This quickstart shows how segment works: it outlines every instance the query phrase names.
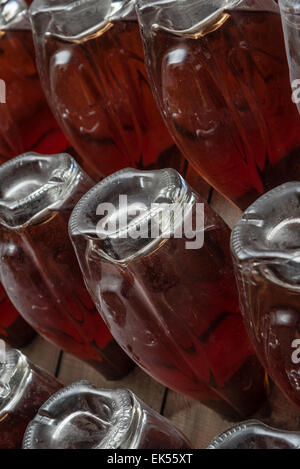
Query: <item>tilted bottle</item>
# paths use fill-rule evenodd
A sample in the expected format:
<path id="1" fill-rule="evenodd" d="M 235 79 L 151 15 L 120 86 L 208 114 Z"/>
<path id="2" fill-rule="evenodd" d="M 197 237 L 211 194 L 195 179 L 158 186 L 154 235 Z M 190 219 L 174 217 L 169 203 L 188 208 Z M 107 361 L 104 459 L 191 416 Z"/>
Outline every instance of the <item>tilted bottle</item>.
<path id="1" fill-rule="evenodd" d="M 128 169 L 113 174 L 91 189 L 77 204 L 70 219 L 70 234 L 89 290 L 99 310 L 117 341 L 136 363 L 152 376 L 170 388 L 194 398 L 222 413 L 238 416 L 249 415 L 259 407 L 265 397 L 264 381 L 265 373 L 260 366 L 248 339 L 242 322 L 229 247 L 230 231 L 225 224 L 186 183 L 176 170 L 141 171 Z M 195 227 L 193 232 L 189 227 L 191 223 Z"/>
<path id="2" fill-rule="evenodd" d="M 279 6 L 274 0 L 137 0 L 138 12 L 145 48 L 146 62 L 153 91 L 166 123 L 178 146 L 207 182 L 243 210 L 265 192 L 285 182 L 300 179 L 300 118 L 296 103 L 292 100 L 289 63 L 292 69 L 291 76 L 299 78 L 300 63 L 299 48 L 299 18 L 293 23 L 287 22 L 291 16 L 283 13 L 283 23 L 291 59 L 287 60 L 285 43 Z M 292 2 L 285 0 L 281 4 Z"/>
<path id="3" fill-rule="evenodd" d="M 115 342 L 96 309 L 85 287 L 81 273 L 68 233 L 68 222 L 72 209 L 81 196 L 93 185 L 92 181 L 80 168 L 72 157 L 67 154 L 52 155 L 48 156 L 31 153 L 27 153 L 11 160 L 0 167 L 0 254 L 1 258 L 0 269 L 1 280 L 13 304 L 29 324 L 43 336 L 66 351 L 87 362 L 93 366 L 108 379 L 118 379 L 130 372 L 133 364 Z"/>
<path id="4" fill-rule="evenodd" d="M 240 305 L 248 332 L 259 358 L 267 371 L 288 399 L 300 409 L 300 380 L 299 355 L 300 343 L 299 338 L 300 316 L 300 222 L 300 182 L 284 184 L 264 195 L 246 210 L 242 218 L 233 231 L 231 245 L 240 296 Z"/>
<path id="5" fill-rule="evenodd" d="M 30 10 L 30 16 L 33 29 L 38 65 L 42 83 L 52 109 L 65 133 L 81 158 L 80 164 L 90 175 L 98 180 L 122 168 L 131 167 L 143 169 L 150 168 L 173 167 L 178 170 L 185 176 L 201 184 L 200 178 L 190 167 L 175 145 L 173 140 L 162 120 L 151 91 L 144 63 L 144 53 L 137 20 L 134 0 L 86 0 L 78 2 L 71 0 L 34 0 Z"/>
<path id="6" fill-rule="evenodd" d="M 48 154 L 63 151 L 69 146 L 66 138 L 61 131 L 50 110 L 41 86 L 35 60 L 35 54 L 31 28 L 28 17 L 28 7 L 23 0 L 0 0 L 0 47 L 1 51 L 0 58 L 0 163 L 27 151 L 35 151 Z"/>
<path id="7" fill-rule="evenodd" d="M 0 449 L 17 449 L 21 448 L 24 433 L 28 424 L 32 419 L 40 407 L 50 396 L 58 391 L 62 386 L 58 381 L 43 370 L 32 364 L 20 351 L 4 347 L 3 341 L 0 341 L 0 431 L 1 435 L 0 442 Z"/>

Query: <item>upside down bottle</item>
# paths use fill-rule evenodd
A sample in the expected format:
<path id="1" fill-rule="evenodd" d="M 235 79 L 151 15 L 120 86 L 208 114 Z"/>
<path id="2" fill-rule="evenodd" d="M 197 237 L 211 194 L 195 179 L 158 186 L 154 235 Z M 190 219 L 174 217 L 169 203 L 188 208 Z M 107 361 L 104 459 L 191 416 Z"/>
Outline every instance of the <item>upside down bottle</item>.
<path id="1" fill-rule="evenodd" d="M 153 90 L 168 127 L 176 142 L 187 158 L 205 179 L 220 192 L 243 210 L 265 192 L 285 182 L 300 179 L 300 118 L 296 103 L 292 101 L 292 90 L 290 84 L 289 69 L 279 6 L 274 0 L 137 0 L 139 18 L 144 40 L 146 61 Z M 293 35 L 294 41 L 289 44 L 293 54 L 291 64 L 298 64 L 300 70 L 299 45 L 296 41 L 299 29 L 299 19 L 286 35 Z M 281 3 L 299 3 L 295 1 L 285 0 Z"/>
<path id="2" fill-rule="evenodd" d="M 81 273 L 68 233 L 68 220 L 73 207 L 78 200 L 92 185 L 90 178 L 80 169 L 74 159 L 67 154 L 61 154 L 48 156 L 28 153 L 11 160 L 0 167 L 0 253 L 1 257 L 0 272 L 2 282 L 13 304 L 28 323 L 40 334 L 66 351 L 87 362 L 93 366 L 108 379 L 117 379 L 127 374 L 132 368 L 132 362 L 116 344 L 97 311 L 84 285 Z"/>
<path id="3" fill-rule="evenodd" d="M 41 408 L 28 427 L 24 436 L 23 449 L 190 449 L 190 444 L 182 433 L 175 428 L 168 420 L 151 409 L 134 395 L 131 391 L 124 389 L 110 390 L 98 389 L 87 382 L 77 382 L 63 389 L 49 399 Z"/>
<path id="4" fill-rule="evenodd" d="M 274 381 L 289 400 L 300 409 L 300 361 L 299 357 L 300 305 L 300 222 L 299 214 L 300 183 L 286 183 L 263 196 L 248 209 L 232 233 L 232 250 L 240 295 L 240 303 L 246 326 L 258 356 Z"/>
<path id="5" fill-rule="evenodd" d="M 101 178 L 125 167 L 146 168 L 175 167 L 185 176 L 196 178 L 188 164 L 176 147 L 172 138 L 164 124 L 154 100 L 149 84 L 144 62 L 144 53 L 137 20 L 134 0 L 109 1 L 87 0 L 79 2 L 72 0 L 35 0 L 31 6 L 30 13 L 41 80 L 49 102 L 63 130 L 82 159 L 80 164 L 92 177 Z"/>
<path id="6" fill-rule="evenodd" d="M 265 373 L 259 364 L 242 323 L 229 247 L 230 232 L 224 223 L 198 196 L 175 170 L 143 171 L 128 169 L 116 173 L 105 179 L 89 191 L 76 206 L 70 219 L 70 233 L 89 290 L 101 314 L 109 325 L 113 336 L 134 361 L 149 374 L 172 389 L 199 400 L 208 406 L 224 414 L 235 417 L 250 414 L 259 407 L 265 397 Z M 186 228 L 189 219 L 195 227 L 195 233 Z M 102 209 L 108 209 L 107 214 L 102 218 Z M 168 206 L 174 210 L 168 218 Z"/>
<path id="7" fill-rule="evenodd" d="M 0 164 L 26 151 L 36 151 L 49 154 L 65 150 L 68 145 L 67 141 L 54 118 L 49 108 L 40 83 L 35 61 L 35 55 L 31 29 L 27 15 L 28 8 L 24 0 L 1 0 L 0 5 L 0 121 Z"/>
<path id="8" fill-rule="evenodd" d="M 0 443 L 0 449 L 19 449 L 22 445 L 23 436 L 27 426 L 43 403 L 53 394 L 57 392 L 62 386 L 56 379 L 52 377 L 43 370 L 30 363 L 27 359 L 20 351 L 3 347 L 4 342 L 0 340 L 0 430 L 1 434 Z"/>
<path id="9" fill-rule="evenodd" d="M 0 2 L 0 127 L 0 163 L 20 153 L 30 146 L 33 141 L 27 147 L 24 139 L 32 140 L 30 135 L 24 136 L 28 131 L 26 127 L 29 118 L 34 116 L 41 103 L 48 109 L 42 94 L 41 88 L 38 84 L 37 72 L 34 63 L 34 49 L 29 26 L 26 20 L 27 7 L 22 0 L 5 0 Z M 6 340 L 11 346 L 19 348 L 24 346 L 31 341 L 34 336 L 34 331 L 20 316 L 9 300 L 2 285 L 0 283 L 0 338 Z M 36 122 L 32 120 L 33 126 L 36 126 Z"/>

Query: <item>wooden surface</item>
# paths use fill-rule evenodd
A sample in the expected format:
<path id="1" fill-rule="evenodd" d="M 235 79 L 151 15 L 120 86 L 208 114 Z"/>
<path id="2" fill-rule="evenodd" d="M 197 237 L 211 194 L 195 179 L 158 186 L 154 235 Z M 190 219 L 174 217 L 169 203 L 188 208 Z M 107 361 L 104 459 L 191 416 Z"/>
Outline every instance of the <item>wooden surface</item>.
<path id="1" fill-rule="evenodd" d="M 231 426 L 231 422 L 224 420 L 214 412 L 197 402 L 168 389 L 156 382 L 142 371 L 136 367 L 133 372 L 120 382 L 108 382 L 89 366 L 65 353 L 64 353 L 38 336 L 30 346 L 24 349 L 24 353 L 35 363 L 44 368 L 57 377 L 62 383 L 67 384 L 84 379 L 100 387 L 109 388 L 128 387 L 146 403 L 154 409 L 171 420 L 178 428 L 182 430 L 192 443 L 194 448 L 204 448 L 214 436 Z M 271 398 L 257 416 L 265 422 L 279 427 L 293 430 L 300 429 L 300 415 L 286 401 L 280 393 L 277 388 L 273 388 Z M 241 216 L 240 212 L 207 186 L 203 185 L 202 194 L 209 202 L 212 207 L 219 213 L 230 227 L 234 226 Z"/>

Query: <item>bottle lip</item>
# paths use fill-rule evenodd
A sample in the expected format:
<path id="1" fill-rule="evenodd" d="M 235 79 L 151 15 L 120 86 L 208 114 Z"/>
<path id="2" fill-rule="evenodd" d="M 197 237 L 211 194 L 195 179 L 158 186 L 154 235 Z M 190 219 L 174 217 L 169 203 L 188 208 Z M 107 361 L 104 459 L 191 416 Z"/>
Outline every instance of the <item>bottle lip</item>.
<path id="1" fill-rule="evenodd" d="M 16 29 L 29 30 L 30 26 L 28 18 L 28 7 L 24 0 L 0 0 L 0 30 L 4 31 L 12 29 Z"/>
<path id="2" fill-rule="evenodd" d="M 251 419 L 231 427 L 214 438 L 209 444 L 206 449 L 218 449 L 223 446 L 224 443 L 229 441 L 239 433 L 241 433 L 251 428 L 263 429 L 268 431 L 277 433 L 280 431 L 281 434 L 290 434 L 290 432 L 283 430 L 279 430 L 271 426 L 265 424 L 259 420 Z"/>
<path id="3" fill-rule="evenodd" d="M 14 230 L 21 230 L 30 225 L 34 225 L 39 224 L 49 219 L 68 202 L 82 178 L 84 174 L 74 159 L 66 153 L 51 155 L 41 155 L 36 153 L 29 152 L 15 158 L 0 166 L 0 224 L 7 229 Z"/>
<path id="4" fill-rule="evenodd" d="M 60 409 L 60 405 L 68 396 L 71 397 L 72 392 L 80 394 L 99 394 L 99 397 L 107 397 L 111 402 L 113 413 L 111 419 L 115 425 L 108 425 L 109 430 L 100 443 L 89 449 L 124 449 L 133 447 L 137 438 L 137 434 L 140 426 L 143 412 L 141 406 L 132 392 L 126 389 L 119 389 L 115 390 L 105 389 L 98 389 L 87 381 L 79 381 L 68 386 L 59 391 L 47 400 L 42 406 L 35 417 L 29 424 L 25 433 L 23 441 L 23 449 L 39 449 L 40 440 L 45 441 L 45 437 L 41 438 L 41 432 L 43 428 L 47 431 L 47 426 L 51 432 L 56 429 L 53 423 L 54 417 Z M 64 425 L 61 421 L 59 425 L 62 430 Z M 70 420 L 70 414 L 66 419 L 66 423 Z M 76 413 L 77 409 L 75 408 L 72 413 Z"/>
<path id="5" fill-rule="evenodd" d="M 7 348 L 5 355 L 5 363 L 0 363 L 0 418 L 15 407 L 22 395 L 26 386 L 26 383 L 31 373 L 31 368 L 28 359 L 18 350 Z"/>
<path id="6" fill-rule="evenodd" d="M 300 265 L 300 237 L 298 242 L 297 234 L 300 230 L 300 218 L 299 214 L 300 196 L 300 182 L 288 182 L 263 195 L 245 211 L 241 219 L 233 230 L 231 237 L 231 249 L 233 257 L 240 269 L 250 261 L 253 268 L 257 268 L 266 279 L 282 287 L 299 291 Z M 296 237 L 291 236 L 295 233 Z"/>
<path id="7" fill-rule="evenodd" d="M 93 244 L 92 249 L 93 253 L 113 263 L 124 264 L 152 252 L 165 243 L 170 238 L 164 235 L 171 226 L 163 224 L 159 235 L 150 239 L 146 238 L 143 243 L 138 244 L 136 239 L 131 240 L 130 231 L 134 226 L 145 226 L 157 213 L 153 211 L 151 204 L 157 202 L 158 198 L 147 196 L 147 211 L 138 217 L 136 222 L 128 223 L 125 228 L 109 234 L 106 239 L 119 241 L 118 247 L 123 254 L 114 256 L 108 252 L 107 245 L 100 236 L 97 227 L 98 223 L 95 219 L 95 215 L 100 204 L 110 203 L 115 198 L 121 195 L 127 196 L 128 190 L 134 187 L 135 178 L 139 184 L 138 188 L 140 192 L 135 192 L 134 196 L 139 203 L 147 193 L 145 187 L 154 180 L 163 191 L 158 193 L 158 195 L 166 194 L 166 200 L 175 207 L 172 229 L 175 233 L 177 227 L 182 224 L 182 208 L 185 203 L 192 209 L 196 200 L 196 196 L 178 172 L 172 169 L 167 169 L 147 171 L 128 168 L 115 173 L 101 181 L 83 196 L 73 210 L 69 222 L 69 233 L 74 242 L 78 236 L 84 237 L 86 241 Z"/>
<path id="8" fill-rule="evenodd" d="M 220 445 L 224 444 L 224 442 L 229 440 L 238 433 L 245 431 L 247 428 L 255 426 L 265 426 L 263 423 L 257 420 L 249 420 L 238 424 L 231 427 L 227 430 L 221 433 L 214 438 L 209 444 L 206 449 L 212 449 L 210 450 L 217 449 Z"/>
<path id="9" fill-rule="evenodd" d="M 175 2 L 172 0 L 155 1 L 141 0 L 137 0 L 137 10 L 140 15 L 143 26 L 143 12 L 148 9 L 153 8 L 156 12 L 151 16 L 149 15 L 150 22 L 145 26 L 153 31 L 163 31 L 170 34 L 188 37 L 196 39 L 205 35 L 217 29 L 227 20 L 228 16 L 225 12 L 236 8 L 245 1 L 243 0 L 219 0 L 203 2 L 199 9 L 199 0 L 185 0 L 181 2 Z M 145 16 L 149 13 L 145 12 Z"/>
<path id="10" fill-rule="evenodd" d="M 286 226 L 286 222 L 290 224 L 294 223 L 298 226 L 300 223 L 299 211 L 297 214 L 297 205 L 290 202 L 300 198 L 300 182 L 289 182 L 275 188 L 262 196 L 245 211 L 241 219 L 232 231 L 231 240 L 231 249 L 233 254 L 236 259 L 242 262 L 253 258 L 270 259 L 290 259 L 291 256 L 300 257 L 300 246 L 294 247 L 285 246 L 283 241 L 280 246 L 280 235 Z M 280 217 L 276 210 L 277 203 L 286 204 L 287 209 Z M 249 247 L 244 245 L 248 245 L 250 240 L 253 244 Z"/>
<path id="11" fill-rule="evenodd" d="M 242 10 L 279 12 L 279 7 L 274 1 L 267 7 L 258 0 L 254 4 L 248 4 L 248 0 L 210 0 L 206 0 L 205 5 L 201 4 L 201 8 L 199 8 L 199 0 L 185 0 L 178 2 L 171 0 L 137 0 L 137 10 L 143 29 L 155 31 L 162 31 L 172 35 L 185 37 L 193 39 L 197 39 L 215 31 L 221 27 L 228 19 L 231 11 L 237 9 Z M 150 11 L 151 7 L 155 11 L 152 15 Z"/>
<path id="12" fill-rule="evenodd" d="M 77 1 L 69 0 L 61 0 L 57 1 L 53 4 L 48 0 L 34 0 L 29 9 L 30 18 L 35 30 L 35 16 L 41 13 L 48 15 L 48 22 L 43 33 L 48 36 L 67 42 L 81 43 L 100 36 L 116 22 L 122 20 L 129 20 L 136 19 L 135 6 L 135 0 L 100 0 L 81 0 Z M 65 21 L 68 14 L 69 22 Z M 37 19 L 38 23 L 41 20 Z"/>

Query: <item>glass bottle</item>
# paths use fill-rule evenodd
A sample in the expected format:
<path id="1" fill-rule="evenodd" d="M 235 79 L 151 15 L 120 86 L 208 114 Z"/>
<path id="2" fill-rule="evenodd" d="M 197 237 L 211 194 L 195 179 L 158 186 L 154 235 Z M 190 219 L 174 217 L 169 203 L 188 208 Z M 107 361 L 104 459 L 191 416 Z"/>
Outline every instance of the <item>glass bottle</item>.
<path id="1" fill-rule="evenodd" d="M 211 441 L 207 449 L 232 450 L 232 449 L 243 450 L 248 450 L 285 449 L 300 449 L 300 432 L 289 432 L 272 428 L 258 421 L 253 420 L 253 421 L 244 422 L 231 428 L 218 436 Z"/>
<path id="2" fill-rule="evenodd" d="M 31 328 L 19 314 L 18 312 L 10 301 L 3 287 L 0 282 L 0 339 L 4 339 L 11 346 L 20 348 L 26 346 L 34 338 L 35 334 L 34 330 Z"/>
<path id="3" fill-rule="evenodd" d="M 56 379 L 52 377 L 43 370 L 30 363 L 26 357 L 19 351 L 14 349 L 3 348 L 3 341 L 0 341 L 1 348 L 0 361 L 0 430 L 1 434 L 0 443 L 0 449 L 17 449 L 21 448 L 24 433 L 28 424 L 32 419 L 40 407 L 50 396 L 58 391 L 62 386 Z"/>
<path id="4" fill-rule="evenodd" d="M 248 332 L 260 360 L 274 381 L 290 401 L 300 408 L 300 382 L 299 353 L 300 343 L 299 339 L 300 321 L 300 228 L 299 215 L 300 183 L 286 183 L 263 196 L 246 211 L 241 220 L 233 231 L 231 244 L 240 296 L 240 305 Z"/>
<path id="5" fill-rule="evenodd" d="M 34 0 L 30 12 L 41 80 L 49 102 L 63 130 L 82 159 L 81 164 L 86 171 L 98 180 L 120 169 L 128 167 L 147 168 L 174 167 L 185 176 L 197 179 L 194 173 L 180 153 L 165 126 L 156 105 L 149 85 L 144 63 L 144 53 L 137 20 L 134 0 L 109 0 L 105 1 L 89 0 L 78 2 L 71 0 Z"/>
<path id="6" fill-rule="evenodd" d="M 87 193 L 76 206 L 70 219 L 69 230 L 89 290 L 99 310 L 117 341 L 135 362 L 150 375 L 170 388 L 199 400 L 208 406 L 226 415 L 248 415 L 258 408 L 265 397 L 264 381 L 265 375 L 252 349 L 242 323 L 229 247 L 230 231 L 222 220 L 208 207 L 175 170 L 143 171 L 128 169 L 116 173 L 102 181 Z M 194 224 L 196 235 L 187 228 L 189 220 Z M 168 209 L 174 210 L 168 219 Z M 101 218 L 106 209 L 108 214 Z"/>
<path id="7" fill-rule="evenodd" d="M 299 157 L 300 153 L 300 119 L 296 104 L 293 100 L 280 11 L 277 3 L 272 0 L 186 0 L 179 1 L 164 0 L 137 0 L 139 18 L 144 41 L 146 61 L 153 91 L 166 123 L 178 146 L 205 180 L 240 208 L 244 210 L 263 193 L 285 182 L 300 179 Z"/>
<path id="8" fill-rule="evenodd" d="M 26 151 L 37 151 L 43 153 L 54 153 L 65 150 L 68 145 L 67 140 L 59 128 L 48 106 L 41 87 L 35 61 L 35 55 L 31 29 L 27 14 L 28 8 L 24 0 L 1 0 L 0 5 L 0 106 L 0 164 L 5 161 Z"/>
<path id="9" fill-rule="evenodd" d="M 129 390 L 125 389 L 110 390 L 98 389 L 89 383 L 82 381 L 73 384 L 63 389 L 49 399 L 41 408 L 28 427 L 24 436 L 23 449 L 187 449 L 191 448 L 190 444 L 183 434 L 179 431 L 166 419 L 151 409 Z M 47 414 L 47 419 L 43 418 Z"/>
<path id="10" fill-rule="evenodd" d="M 12 302 L 24 318 L 40 334 L 66 351 L 87 362 L 93 366 L 108 379 L 118 379 L 127 374 L 132 367 L 132 363 L 115 342 L 96 309 L 85 287 L 78 263 L 68 235 L 68 222 L 72 209 L 81 196 L 92 186 L 91 180 L 79 167 L 73 158 L 66 154 L 53 155 L 49 156 L 27 153 L 11 160 L 0 167 L 0 253 L 1 257 L 0 272 L 3 284 Z"/>

